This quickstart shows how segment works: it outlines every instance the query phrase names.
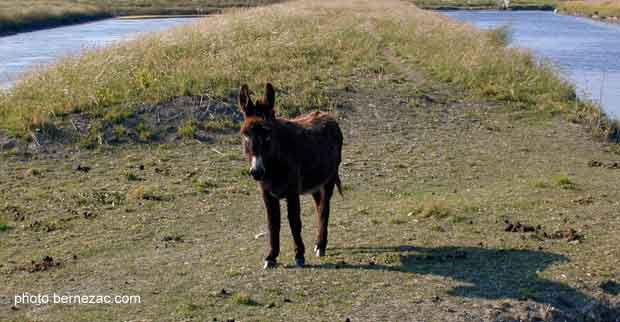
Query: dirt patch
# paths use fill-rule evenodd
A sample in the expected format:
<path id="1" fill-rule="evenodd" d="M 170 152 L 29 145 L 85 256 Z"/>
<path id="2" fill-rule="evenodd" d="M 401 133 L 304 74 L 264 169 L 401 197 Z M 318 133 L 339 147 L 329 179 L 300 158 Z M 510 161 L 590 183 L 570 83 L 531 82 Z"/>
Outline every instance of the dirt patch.
<path id="1" fill-rule="evenodd" d="M 505 225 L 504 231 L 509 232 L 519 232 L 523 233 L 528 232 L 533 232 L 537 231 L 542 230 L 542 227 L 539 225 L 535 227 L 531 225 L 526 224 L 522 224 L 519 222 L 513 223 L 507 220 L 505 221 L 506 227 Z"/>
<path id="2" fill-rule="evenodd" d="M 46 255 L 42 259 L 37 261 L 33 260 L 30 264 L 26 266 L 22 269 L 31 273 L 46 271 L 50 269 L 55 268 L 61 266 L 61 264 L 59 261 L 55 260 L 51 257 Z"/>
<path id="3" fill-rule="evenodd" d="M 570 227 L 563 230 L 559 230 L 551 233 L 546 232 L 541 225 L 533 226 L 534 225 L 523 224 L 519 222 L 513 223 L 506 219 L 504 230 L 505 232 L 522 233 L 535 233 L 536 237 L 547 239 L 561 240 L 565 240 L 568 242 L 572 242 L 579 241 L 584 239 L 584 235 L 581 233 Z"/>
<path id="4" fill-rule="evenodd" d="M 18 143 L 17 139 L 13 139 L 2 133 L 0 133 L 0 152 L 7 150 L 7 151 L 12 149 L 16 147 Z"/>
<path id="5" fill-rule="evenodd" d="M 75 209 L 70 209 L 72 210 L 68 210 L 68 211 L 71 216 L 72 217 L 66 218 L 62 218 L 62 220 L 68 221 L 73 220 L 79 218 L 89 219 L 93 219 L 98 216 L 97 215 L 91 211 L 87 210 L 79 211 Z"/>
<path id="6" fill-rule="evenodd" d="M 610 169 L 620 169 L 620 162 L 616 161 L 611 161 L 607 162 L 594 160 L 592 160 L 588 162 L 588 166 L 593 167 L 600 167 Z"/>
<path id="7" fill-rule="evenodd" d="M 593 203 L 594 203 L 594 198 L 591 196 L 584 196 L 586 197 L 581 197 L 574 199 L 571 200 L 571 203 L 572 202 L 579 205 L 589 205 Z"/>
<path id="8" fill-rule="evenodd" d="M 183 236 L 181 235 L 166 235 L 160 239 L 163 244 L 165 248 L 172 246 L 179 243 L 184 243 L 185 241 Z"/>
<path id="9" fill-rule="evenodd" d="M 91 169 L 91 167 L 82 165 L 78 165 L 75 169 L 77 172 L 81 172 L 88 173 Z"/>
<path id="10" fill-rule="evenodd" d="M 547 238 L 554 239 L 563 239 L 569 242 L 578 241 L 582 240 L 584 237 L 584 235 L 576 231 L 575 229 L 571 228 L 565 228 L 567 229 L 561 231 L 557 231 L 551 234 L 549 234 L 545 232 L 543 232 L 543 236 Z"/>

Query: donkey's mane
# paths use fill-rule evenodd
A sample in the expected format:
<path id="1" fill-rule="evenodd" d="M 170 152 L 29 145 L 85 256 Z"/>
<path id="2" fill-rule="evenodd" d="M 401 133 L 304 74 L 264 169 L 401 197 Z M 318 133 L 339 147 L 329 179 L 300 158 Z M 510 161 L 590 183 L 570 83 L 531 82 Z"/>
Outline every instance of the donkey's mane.
<path id="1" fill-rule="evenodd" d="M 286 120 L 305 128 L 310 128 L 318 124 L 323 123 L 330 120 L 334 120 L 332 116 L 325 112 L 317 111 L 312 113 L 304 115 L 288 120 Z"/>

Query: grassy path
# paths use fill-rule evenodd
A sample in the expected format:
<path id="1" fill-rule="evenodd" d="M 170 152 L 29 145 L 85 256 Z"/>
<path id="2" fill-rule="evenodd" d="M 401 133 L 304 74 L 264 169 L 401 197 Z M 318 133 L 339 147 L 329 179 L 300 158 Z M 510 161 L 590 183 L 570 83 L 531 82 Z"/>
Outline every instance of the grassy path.
<path id="1" fill-rule="evenodd" d="M 465 102 L 449 88 L 428 81 L 390 55 L 385 58 L 399 71 L 374 79 L 350 82 L 349 90 L 338 94 L 343 105 L 339 112 L 346 139 L 343 168 L 345 200 L 335 199 L 328 257 L 321 261 L 310 257 L 308 269 L 292 269 L 285 264 L 292 260 L 292 243 L 285 225 L 283 231 L 282 268 L 267 272 L 260 269 L 264 247 L 264 211 L 254 184 L 246 177 L 236 134 L 219 134 L 215 143 L 105 150 L 99 152 L 44 155 L 36 159 L 4 158 L 0 195 L 11 230 L 0 234 L 0 281 L 3 285 L 1 306 L 10 321 L 90 321 L 95 320 L 196 321 L 233 318 L 243 321 L 390 321 L 521 320 L 576 321 L 591 313 L 613 322 L 610 303 L 618 303 L 618 241 L 620 194 L 612 177 L 620 170 L 588 166 L 593 159 L 607 164 L 620 159 L 619 150 L 594 144 L 582 128 L 556 117 L 542 119 L 517 111 L 505 111 L 502 104 Z M 10 295 L 27 290 L 32 293 L 105 294 L 140 294 L 144 304 L 119 306 L 22 306 L 10 311 Z M 316 227 L 310 198 L 303 199 L 304 239 L 311 246 Z M 543 226 L 541 232 L 527 233 L 504 232 L 505 220 Z M 542 236 L 542 230 L 549 233 L 573 229 L 584 238 L 576 242 Z M 62 264 L 33 272 L 32 260 L 39 261 L 45 255 Z M 88 173 L 75 170 L 78 165 L 93 167 Z"/>
<path id="2" fill-rule="evenodd" d="M 200 24 L 65 61 L 36 74 L 0 100 L 2 130 L 22 130 L 36 138 L 0 155 L 0 309 L 3 321 L 227 321 L 515 321 L 617 321 L 620 304 L 620 236 L 619 146 L 595 141 L 580 121 L 580 104 L 571 99 L 571 89 L 550 70 L 532 63 L 531 56 L 503 48 L 501 33 L 483 33 L 399 1 L 305 1 L 220 15 Z M 265 249 L 265 213 L 255 183 L 249 178 L 235 127 L 234 89 L 240 81 L 249 81 L 254 89 L 270 80 L 277 88 L 279 112 L 289 115 L 322 107 L 335 113 L 342 125 L 345 141 L 342 170 L 345 198 L 334 197 L 327 258 L 308 257 L 308 268 L 292 268 L 292 243 L 287 226 L 283 221 L 281 266 L 272 272 L 260 269 Z M 141 305 L 13 305 L 13 297 L 24 292 L 35 294 L 92 295 L 140 295 Z M 304 242 L 311 246 L 317 229 L 311 198 L 303 197 Z M 92 149 L 78 149 L 77 142 L 63 139 L 95 133 Z M 228 119 L 208 119 L 214 109 Z"/>

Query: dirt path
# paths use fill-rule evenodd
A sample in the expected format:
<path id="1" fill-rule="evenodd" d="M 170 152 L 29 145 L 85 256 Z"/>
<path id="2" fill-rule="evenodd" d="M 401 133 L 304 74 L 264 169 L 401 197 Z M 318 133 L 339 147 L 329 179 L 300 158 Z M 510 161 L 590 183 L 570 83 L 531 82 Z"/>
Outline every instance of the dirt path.
<path id="1" fill-rule="evenodd" d="M 397 74 L 352 83 L 340 94 L 342 107 L 338 113 L 346 136 L 342 172 L 346 198 L 335 198 L 327 257 L 323 260 L 309 257 L 307 269 L 292 269 L 292 242 L 285 221 L 282 232 L 281 268 L 264 272 L 260 266 L 266 244 L 264 211 L 254 184 L 247 176 L 236 133 L 214 135 L 214 143 L 123 147 L 87 152 L 59 152 L 30 157 L 4 156 L 0 173 L 0 208 L 10 230 L 0 233 L 0 308 L 9 321 L 212 321 L 346 321 L 587 321 L 618 321 L 619 263 L 620 194 L 614 162 L 620 161 L 620 150 L 592 142 L 586 131 L 557 117 L 540 118 L 540 114 L 510 109 L 500 104 L 463 101 L 447 86 L 428 83 L 400 65 Z M 14 295 L 22 292 L 91 295 L 120 294 L 142 296 L 140 305 L 21 305 L 11 308 Z M 312 246 L 316 228 L 311 198 L 303 198 L 304 242 Z M 506 221 L 533 226 L 535 231 L 506 231 Z M 574 229 L 575 239 L 554 234 Z M 397 58 L 387 56 L 398 67 Z"/>

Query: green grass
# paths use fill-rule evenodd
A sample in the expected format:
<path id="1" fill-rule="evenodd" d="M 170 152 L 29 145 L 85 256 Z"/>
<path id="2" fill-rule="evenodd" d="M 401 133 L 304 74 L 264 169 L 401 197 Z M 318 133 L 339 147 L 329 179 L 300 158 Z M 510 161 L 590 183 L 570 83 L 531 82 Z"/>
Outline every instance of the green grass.
<path id="1" fill-rule="evenodd" d="M 255 305 L 257 304 L 252 298 L 250 294 L 243 292 L 239 292 L 241 293 L 235 293 L 232 297 L 232 303 L 236 304 L 237 305 Z"/>
<path id="2" fill-rule="evenodd" d="M 118 106 L 113 108 L 106 111 L 104 117 L 103 115 L 103 120 L 109 122 L 117 124 L 120 124 L 127 119 L 133 115 L 132 111 L 122 107 Z"/>
<path id="3" fill-rule="evenodd" d="M 217 184 L 213 179 L 209 178 L 198 178 L 193 180 L 193 184 L 197 191 L 201 193 L 204 193 L 209 192 L 210 189 L 218 187 L 217 186 Z"/>
<path id="4" fill-rule="evenodd" d="M 576 188 L 576 184 L 571 179 L 568 175 L 564 174 L 557 176 L 553 178 L 556 185 L 563 189 L 567 189 L 572 190 Z"/>
<path id="5" fill-rule="evenodd" d="M 34 168 L 30 168 L 26 170 L 25 173 L 26 176 L 37 177 L 41 176 L 43 172 L 41 169 Z"/>
<path id="6" fill-rule="evenodd" d="M 218 131 L 226 129 L 234 129 L 240 126 L 234 120 L 229 117 L 221 116 L 214 116 L 213 118 L 205 120 L 202 124 L 202 128 L 206 131 L 212 132 L 213 131 Z"/>
<path id="7" fill-rule="evenodd" d="M 191 140 L 196 138 L 199 129 L 198 126 L 199 125 L 197 121 L 193 119 L 191 119 L 184 122 L 179 129 L 179 132 L 182 137 L 187 140 Z"/>
<path id="8" fill-rule="evenodd" d="M 135 172 L 131 170 L 126 170 L 124 173 L 125 178 L 129 181 L 140 181 L 140 179 L 139 175 Z"/>

